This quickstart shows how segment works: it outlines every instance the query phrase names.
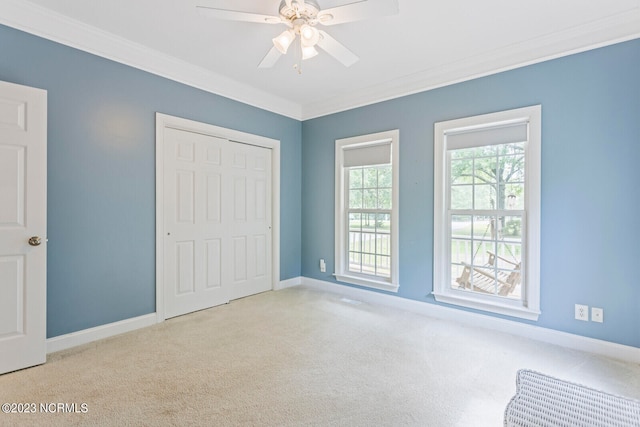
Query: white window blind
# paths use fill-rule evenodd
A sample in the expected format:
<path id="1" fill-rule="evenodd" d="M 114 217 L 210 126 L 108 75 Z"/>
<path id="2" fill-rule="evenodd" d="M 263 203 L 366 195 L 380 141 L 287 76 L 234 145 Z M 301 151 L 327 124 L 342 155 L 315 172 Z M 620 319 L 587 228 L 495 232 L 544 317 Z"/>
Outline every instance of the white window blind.
<path id="1" fill-rule="evenodd" d="M 446 145 L 448 150 L 452 150 L 482 146 L 503 144 L 524 142 L 528 140 L 528 122 L 523 122 L 506 125 L 496 126 L 456 132 L 446 132 Z"/>
<path id="2" fill-rule="evenodd" d="M 344 151 L 343 166 L 346 167 L 371 166 L 389 164 L 391 163 L 391 141 L 385 141 L 385 142 L 373 144 L 369 144 L 357 147 L 345 147 Z"/>

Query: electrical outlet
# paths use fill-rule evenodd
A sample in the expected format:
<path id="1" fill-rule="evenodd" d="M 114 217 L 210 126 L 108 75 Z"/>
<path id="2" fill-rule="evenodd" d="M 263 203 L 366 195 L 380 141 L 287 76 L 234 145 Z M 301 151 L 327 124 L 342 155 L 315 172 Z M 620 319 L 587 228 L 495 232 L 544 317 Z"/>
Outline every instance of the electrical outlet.
<path id="1" fill-rule="evenodd" d="M 320 271 L 322 272 L 326 272 L 326 264 L 324 259 L 320 259 Z"/>
<path id="2" fill-rule="evenodd" d="M 601 308 L 592 307 L 591 312 L 591 319 L 593 322 L 597 322 L 602 323 L 603 321 L 603 309 Z"/>
<path id="3" fill-rule="evenodd" d="M 583 321 L 589 321 L 589 308 L 587 305 L 575 304 L 575 319 Z"/>

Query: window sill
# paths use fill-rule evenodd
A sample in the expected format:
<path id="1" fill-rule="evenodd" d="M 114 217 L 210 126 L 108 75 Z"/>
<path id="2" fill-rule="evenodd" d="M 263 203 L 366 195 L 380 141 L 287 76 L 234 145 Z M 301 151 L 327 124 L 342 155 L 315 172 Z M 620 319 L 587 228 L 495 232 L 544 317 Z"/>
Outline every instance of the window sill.
<path id="1" fill-rule="evenodd" d="M 445 303 L 489 312 L 529 320 L 537 321 L 541 311 L 527 308 L 527 307 L 485 301 L 471 297 L 462 295 L 456 295 L 452 293 L 445 293 L 433 292 L 436 301 Z"/>
<path id="2" fill-rule="evenodd" d="M 384 281 L 376 280 L 369 279 L 357 276 L 346 275 L 338 274 L 334 274 L 334 276 L 338 281 L 346 283 L 353 284 L 386 291 L 391 292 L 398 292 L 399 285 Z"/>

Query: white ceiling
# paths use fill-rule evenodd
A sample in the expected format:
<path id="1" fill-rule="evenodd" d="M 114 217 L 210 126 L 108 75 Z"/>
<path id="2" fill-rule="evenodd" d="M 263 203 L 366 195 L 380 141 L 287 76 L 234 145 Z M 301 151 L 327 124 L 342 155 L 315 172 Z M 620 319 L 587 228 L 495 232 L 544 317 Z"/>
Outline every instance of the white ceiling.
<path id="1" fill-rule="evenodd" d="M 293 68 L 295 55 L 291 52 L 270 69 L 258 69 L 257 65 L 272 45 L 270 40 L 283 30 L 284 26 L 214 20 L 198 14 L 195 5 L 202 5 L 276 15 L 280 0 L 3 0 L 0 4 L 0 23 L 17 28 L 296 119 L 307 119 L 468 79 L 616 42 L 640 37 L 640 0 L 485 0 L 481 1 L 459 0 L 397 0 L 400 14 L 327 27 L 326 31 L 360 57 L 360 61 L 348 69 L 325 53 L 304 62 L 301 76 Z M 323 9 L 349 3 L 354 0 L 316 0 Z"/>

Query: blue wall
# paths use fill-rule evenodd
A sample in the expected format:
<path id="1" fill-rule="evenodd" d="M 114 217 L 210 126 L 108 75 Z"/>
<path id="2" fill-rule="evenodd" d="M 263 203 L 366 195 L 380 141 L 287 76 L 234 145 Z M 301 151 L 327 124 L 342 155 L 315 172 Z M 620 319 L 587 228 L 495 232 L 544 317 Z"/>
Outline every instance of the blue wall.
<path id="1" fill-rule="evenodd" d="M 429 91 L 303 122 L 302 276 L 333 282 L 334 236 L 334 139 L 399 128 L 400 132 L 400 287 L 398 296 L 436 304 L 430 293 L 433 289 L 433 135 L 435 122 L 538 104 L 542 105 L 541 315 L 538 322 L 528 322 L 544 327 L 633 346 L 640 347 L 640 284 L 637 273 L 640 257 L 640 190 L 640 39 Z M 574 320 L 574 303 L 604 308 L 603 324 Z M 319 258 L 327 259 L 327 273 L 319 273 Z"/>
<path id="2" fill-rule="evenodd" d="M 47 89 L 49 98 L 48 219 L 48 337 L 57 336 L 155 311 L 155 111 L 281 140 L 281 280 L 301 276 L 333 281 L 334 139 L 400 128 L 401 287 L 398 296 L 436 304 L 431 296 L 433 255 L 433 126 L 435 122 L 542 103 L 543 118 L 541 303 L 543 314 L 535 325 L 640 347 L 640 286 L 635 269 L 640 257 L 640 216 L 633 210 L 640 205 L 640 167 L 640 39 L 308 121 L 300 122 L 199 90 L 0 25 L 0 80 Z M 575 302 L 605 308 L 604 324 L 573 320 Z M 318 258 L 326 258 L 328 273 L 319 273 Z"/>
<path id="3" fill-rule="evenodd" d="M 301 122 L 199 90 L 120 64 L 8 28 L 0 25 L 0 80 L 41 88 L 48 91 L 48 257 L 47 336 L 52 337 L 153 312 L 155 308 L 155 111 L 281 140 L 281 280 L 300 276 L 301 230 L 300 201 L 301 195 Z"/>

